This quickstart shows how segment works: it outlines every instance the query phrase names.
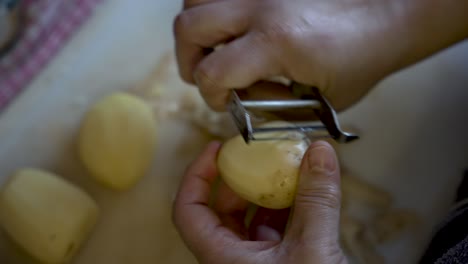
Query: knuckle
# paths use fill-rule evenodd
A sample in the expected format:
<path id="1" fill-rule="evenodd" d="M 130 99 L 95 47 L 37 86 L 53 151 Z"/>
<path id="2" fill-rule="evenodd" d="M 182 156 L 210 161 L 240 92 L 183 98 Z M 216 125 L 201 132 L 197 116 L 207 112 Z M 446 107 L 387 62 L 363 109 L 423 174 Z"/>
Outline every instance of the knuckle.
<path id="1" fill-rule="evenodd" d="M 211 92 L 212 93 L 205 93 L 201 90 L 201 94 L 204 100 L 210 108 L 216 112 L 223 112 L 226 110 L 225 107 L 227 103 L 228 99 L 228 93 L 223 90 L 220 90 L 215 93 Z"/>
<path id="2" fill-rule="evenodd" d="M 183 70 L 179 70 L 179 75 L 184 82 L 191 85 L 195 83 L 194 82 L 193 78 L 190 74 Z"/>
<path id="3" fill-rule="evenodd" d="M 219 70 L 219 68 L 208 60 L 205 60 L 200 63 L 197 68 L 195 72 L 195 76 L 196 82 L 202 92 L 207 93 L 211 93 L 220 87 L 223 79 L 222 74 Z"/>
<path id="4" fill-rule="evenodd" d="M 189 11 L 184 11 L 179 14 L 178 14 L 174 20 L 173 25 L 173 31 L 175 35 L 175 36 L 180 38 L 184 36 L 191 23 L 192 19 L 192 17 Z"/>
<path id="5" fill-rule="evenodd" d="M 279 23 L 275 23 L 268 26 L 268 28 L 256 34 L 256 40 L 261 43 L 270 46 L 274 45 L 278 45 L 282 47 L 286 47 L 291 46 L 295 38 L 293 30 L 289 26 Z"/>
<path id="6" fill-rule="evenodd" d="M 296 197 L 296 202 L 306 207 L 317 207 L 335 209 L 339 209 L 341 204 L 341 193 L 339 187 L 334 184 L 330 183 L 319 183 L 309 187 L 303 187 L 298 189 Z"/>

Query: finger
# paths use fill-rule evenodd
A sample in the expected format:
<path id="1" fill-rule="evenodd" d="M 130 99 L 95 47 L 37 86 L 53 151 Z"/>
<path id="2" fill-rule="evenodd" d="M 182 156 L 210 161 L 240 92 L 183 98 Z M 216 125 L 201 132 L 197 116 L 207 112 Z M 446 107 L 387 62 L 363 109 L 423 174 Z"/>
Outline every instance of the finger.
<path id="1" fill-rule="evenodd" d="M 211 142 L 194 162 L 188 167 L 184 176 L 175 201 L 185 204 L 208 204 L 211 187 L 215 180 L 218 173 L 216 163 L 217 152 L 219 151 L 221 144 L 218 142 Z"/>
<path id="2" fill-rule="evenodd" d="M 220 1 L 218 0 L 185 0 L 183 4 L 184 8 L 185 9 L 190 8 L 195 6 L 204 4 L 216 1 Z"/>
<path id="3" fill-rule="evenodd" d="M 250 23 L 252 10 L 252 1 L 237 0 L 231 1 L 219 1 L 194 7 L 181 12 L 176 18 L 174 22 L 174 30 L 178 40 L 183 40 L 192 44 L 196 44 L 206 48 L 213 48 L 222 41 L 242 35 L 246 32 Z"/>
<path id="4" fill-rule="evenodd" d="M 241 99 L 242 100 L 277 100 L 296 99 L 289 90 L 286 85 L 274 82 L 266 81 L 260 81 L 245 89 L 237 91 Z"/>
<path id="5" fill-rule="evenodd" d="M 215 205 L 214 206 L 215 211 L 221 214 L 234 214 L 238 212 L 244 213 L 247 208 L 249 203 L 236 194 L 225 182 L 221 182 L 221 183 L 217 192 Z"/>
<path id="6" fill-rule="evenodd" d="M 217 153 L 220 147 L 220 143 L 214 142 L 209 145 L 199 157 L 188 169 L 183 179 L 174 203 L 173 218 L 174 223 L 179 231 L 181 236 L 195 254 L 201 254 L 208 249 L 216 245 L 212 244 L 216 235 L 216 228 L 222 223 L 218 217 L 208 206 L 210 195 L 211 187 L 218 174 L 216 166 L 216 159 Z M 235 236 L 229 237 L 229 234 L 225 234 L 225 238 L 235 238 Z"/>
<path id="7" fill-rule="evenodd" d="M 334 244 L 338 239 L 338 235 L 340 216 L 341 193 L 340 192 L 340 173 L 339 166 L 336 154 L 331 145 L 323 141 L 319 141 L 312 144 L 304 157 L 302 162 L 299 183 L 294 207 L 294 211 L 290 229 L 287 235 L 289 239 L 296 239 L 298 235 L 308 241 L 313 241 L 325 244 Z"/>
<path id="8" fill-rule="evenodd" d="M 256 241 L 281 241 L 282 237 L 281 233 L 274 229 L 266 225 L 258 225 L 260 226 L 256 226 L 254 232 L 251 233 L 251 240 Z"/>
<path id="9" fill-rule="evenodd" d="M 198 63 L 204 56 L 204 48 L 213 48 L 237 37 L 245 33 L 248 27 L 250 17 L 252 1 L 241 1 L 219 1 L 197 6 L 186 10 L 180 13 L 174 21 L 174 31 L 176 42 L 176 53 L 181 77 L 188 82 L 193 83 L 193 70 Z"/>
<path id="10" fill-rule="evenodd" d="M 195 68 L 194 77 L 197 84 L 204 98 L 210 107 L 219 111 L 224 111 L 230 89 L 237 89 L 246 88 L 261 80 L 280 75 L 281 68 L 276 57 L 276 52 L 266 40 L 255 33 L 250 33 L 231 42 L 222 48 L 215 51 L 203 59 Z"/>
<path id="11" fill-rule="evenodd" d="M 247 208 L 249 204 L 248 202 L 240 197 L 225 183 L 222 181 L 217 191 L 215 200 L 214 209 L 220 217 L 224 225 L 232 230 L 237 233 L 242 237 L 246 237 L 247 235 L 244 224 L 244 220 L 246 215 Z"/>
<path id="12" fill-rule="evenodd" d="M 289 216 L 290 209 L 288 208 L 286 209 L 276 210 L 259 207 L 249 227 L 249 234 L 251 240 L 260 241 L 279 241 L 284 233 Z"/>

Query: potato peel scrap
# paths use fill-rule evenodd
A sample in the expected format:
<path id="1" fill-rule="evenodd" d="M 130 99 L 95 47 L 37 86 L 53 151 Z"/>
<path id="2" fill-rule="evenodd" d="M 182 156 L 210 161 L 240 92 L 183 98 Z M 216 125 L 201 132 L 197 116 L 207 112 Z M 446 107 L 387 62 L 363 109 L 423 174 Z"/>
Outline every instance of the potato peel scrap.
<path id="1" fill-rule="evenodd" d="M 366 182 L 356 177 L 345 174 L 342 178 L 342 184 L 343 202 L 340 234 L 343 247 L 348 254 L 356 259 L 361 264 L 385 263 L 384 257 L 379 254 L 376 249 L 379 246 L 398 239 L 406 232 L 410 232 L 421 223 L 420 217 L 414 212 L 406 209 L 394 208 L 392 195 L 384 190 Z M 371 216 L 364 220 L 352 215 L 351 208 L 356 205 L 364 207 L 372 212 Z"/>
<path id="2" fill-rule="evenodd" d="M 343 214 L 341 220 L 341 238 L 343 246 L 348 253 L 353 257 L 360 263 L 385 263 L 384 257 L 379 254 L 376 250 L 374 245 L 368 241 L 364 235 L 365 231 L 365 226 L 357 220 L 346 214 Z"/>
<path id="3" fill-rule="evenodd" d="M 376 209 L 384 209 L 390 208 L 393 202 L 393 197 L 387 192 L 360 179 L 350 175 L 344 175 L 341 180 L 342 182 L 342 192 L 344 197 L 348 197 L 359 202 L 363 203 Z"/>
<path id="4" fill-rule="evenodd" d="M 406 231 L 411 231 L 412 229 L 420 224 L 421 220 L 415 213 L 408 210 L 402 209 L 392 209 L 377 217 L 368 229 L 366 234 L 373 243 L 386 243 L 397 239 L 399 235 Z"/>

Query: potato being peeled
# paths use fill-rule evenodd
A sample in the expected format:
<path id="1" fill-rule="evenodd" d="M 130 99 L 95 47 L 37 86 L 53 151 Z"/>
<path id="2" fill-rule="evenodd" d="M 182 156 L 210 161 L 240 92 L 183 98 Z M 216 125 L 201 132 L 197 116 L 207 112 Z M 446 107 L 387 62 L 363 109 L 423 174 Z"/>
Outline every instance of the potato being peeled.
<path id="1" fill-rule="evenodd" d="M 99 182 L 110 188 L 117 190 L 124 190 L 133 186 L 148 170 L 154 154 L 156 142 L 156 126 L 150 106 L 140 99 L 132 95 L 121 92 L 116 92 L 96 103 L 87 114 L 82 124 L 79 140 L 79 156 L 93 177 Z"/>
<path id="2" fill-rule="evenodd" d="M 247 145 L 240 134 L 224 143 L 219 153 L 217 163 L 220 174 L 225 183 L 235 192 L 244 199 L 262 207 L 274 209 L 281 209 L 290 207 L 294 200 L 298 181 L 300 165 L 303 157 L 309 145 L 307 141 L 297 132 L 287 132 L 283 131 L 264 133 L 258 136 L 264 137 L 281 138 L 290 135 L 293 137 L 287 140 L 276 140 L 252 141 Z M 275 121 L 264 124 L 263 126 L 286 126 L 286 122 Z"/>

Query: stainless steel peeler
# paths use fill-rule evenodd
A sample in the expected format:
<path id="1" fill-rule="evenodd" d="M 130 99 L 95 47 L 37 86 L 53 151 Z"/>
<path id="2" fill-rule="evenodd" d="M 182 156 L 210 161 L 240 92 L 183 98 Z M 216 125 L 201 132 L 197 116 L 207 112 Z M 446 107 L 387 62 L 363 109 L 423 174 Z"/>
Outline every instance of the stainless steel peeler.
<path id="1" fill-rule="evenodd" d="M 359 139 L 357 135 L 345 132 L 341 130 L 335 110 L 317 88 L 300 84 L 296 82 L 292 82 L 289 88 L 294 99 L 254 100 L 242 100 L 236 90 L 232 90 L 228 105 L 228 109 L 236 125 L 247 144 L 252 141 L 257 140 L 275 140 L 292 139 L 290 138 L 275 138 L 259 136 L 259 134 L 263 133 L 279 131 L 296 131 L 310 139 L 328 138 L 332 138 L 339 143 L 346 143 Z M 291 126 L 271 127 L 257 127 L 257 124 L 273 120 L 282 120 L 292 124 Z M 318 119 L 322 124 L 315 124 L 314 119 Z"/>

